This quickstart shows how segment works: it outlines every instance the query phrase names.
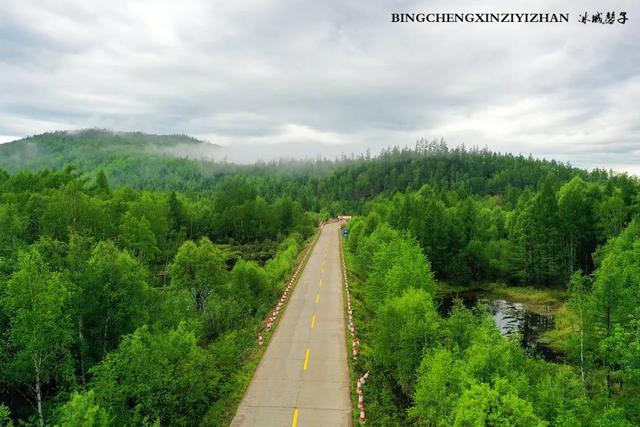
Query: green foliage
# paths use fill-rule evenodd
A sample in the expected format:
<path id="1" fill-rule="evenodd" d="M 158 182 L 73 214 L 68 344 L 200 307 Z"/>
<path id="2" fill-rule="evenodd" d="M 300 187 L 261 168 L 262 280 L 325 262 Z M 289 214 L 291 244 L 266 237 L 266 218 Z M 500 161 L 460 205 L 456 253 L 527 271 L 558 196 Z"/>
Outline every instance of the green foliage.
<path id="1" fill-rule="evenodd" d="M 357 219 L 350 224 L 349 248 L 354 253 L 357 270 L 369 274 L 370 263 L 364 251 L 358 247 L 364 244 L 363 236 L 371 235 L 379 223 L 385 223 L 397 230 L 410 233 L 426 255 L 436 276 L 454 284 L 466 284 L 470 282 L 503 281 L 518 285 L 564 287 L 572 273 L 578 269 L 590 274 L 595 268 L 591 253 L 611 235 L 616 235 L 629 220 L 635 206 L 631 200 L 626 201 L 609 187 L 613 186 L 613 178 L 604 185 L 600 182 L 586 181 L 588 177 L 577 175 L 567 182 L 562 182 L 554 172 L 539 178 L 539 184 L 520 190 L 509 188 L 506 194 L 470 194 L 467 189 L 446 190 L 446 185 L 425 185 L 416 192 L 398 193 L 388 198 L 376 198 L 361 209 L 369 214 L 361 220 Z M 632 191 L 637 191 L 637 184 L 631 184 Z M 624 177 L 618 177 L 626 183 Z"/>
<path id="2" fill-rule="evenodd" d="M 615 193 L 600 202 L 596 208 L 598 221 L 597 225 L 601 234 L 601 238 L 604 242 L 611 237 L 615 237 L 620 234 L 628 218 L 629 208 L 626 204 L 619 191 L 616 191 Z"/>
<path id="3" fill-rule="evenodd" d="M 546 426 L 535 414 L 531 403 L 520 398 L 516 395 L 501 388 L 510 389 L 506 384 L 501 382 L 498 387 L 493 388 L 486 384 L 475 384 L 463 393 L 455 408 L 454 426 L 484 426 L 488 425 L 505 426 Z"/>
<path id="4" fill-rule="evenodd" d="M 160 247 L 164 247 L 166 237 L 168 234 L 170 226 L 169 221 L 169 214 L 170 212 L 168 202 L 164 195 L 145 192 L 138 198 L 128 203 L 129 207 L 129 213 L 139 221 L 146 222 L 146 226 L 152 232 L 155 237 L 155 242 Z M 123 218 L 123 223 L 127 218 L 127 214 Z"/>
<path id="5" fill-rule="evenodd" d="M 101 169 L 98 173 L 96 180 L 96 191 L 101 194 L 107 195 L 108 196 L 111 192 L 105 172 Z"/>
<path id="6" fill-rule="evenodd" d="M 42 408 L 44 397 L 43 387 L 51 382 L 66 378 L 72 374 L 70 349 L 72 341 L 71 323 L 67 308 L 70 296 L 69 283 L 58 273 L 50 273 L 41 256 L 36 250 L 19 253 L 18 269 L 11 277 L 0 302 L 9 320 L 8 343 L 10 354 L 6 369 L 11 381 L 27 385 L 36 403 L 40 424 L 44 425 Z"/>
<path id="7" fill-rule="evenodd" d="M 437 349 L 427 354 L 422 360 L 417 375 L 418 379 L 414 396 L 414 405 L 409 412 L 410 416 L 419 425 L 453 425 L 454 410 L 461 394 L 468 382 L 461 361 L 454 356 L 450 350 L 442 349 Z"/>
<path id="8" fill-rule="evenodd" d="M 390 372 L 396 382 L 407 395 L 411 394 L 415 381 L 415 373 L 421 358 L 422 349 L 433 346 L 437 341 L 439 333 L 438 317 L 430 295 L 423 290 L 417 290 L 409 288 L 398 297 L 391 298 L 380 307 L 375 326 L 375 333 L 372 338 L 373 356 L 377 362 Z"/>
<path id="9" fill-rule="evenodd" d="M 612 374 L 620 374 L 638 384 L 634 369 L 637 350 L 633 340 L 637 338 L 637 308 L 640 302 L 640 224 L 634 220 L 618 237 L 611 240 L 600 253 L 600 264 L 594 275 L 593 286 L 585 304 L 584 328 L 586 332 L 585 351 L 588 359 L 604 366 L 607 371 L 607 383 L 610 393 L 613 389 Z"/>
<path id="10" fill-rule="evenodd" d="M 623 410 L 614 406 L 610 406 L 605 409 L 593 422 L 594 427 L 629 427 L 634 425 L 625 419 L 625 415 Z"/>
<path id="11" fill-rule="evenodd" d="M 88 394 L 70 396 L 78 387 L 88 391 L 105 357 L 114 352 L 125 338 L 143 325 L 157 339 L 181 326 L 197 339 L 198 352 L 221 357 L 211 359 L 212 373 L 221 373 L 219 394 L 217 386 L 207 390 L 207 398 L 197 405 L 198 414 L 188 424 L 197 423 L 204 412 L 213 425 L 226 418 L 227 410 L 245 384 L 240 376 L 256 345 L 254 330 L 278 296 L 295 263 L 304 240 L 312 234 L 317 215 L 305 213 L 300 204 L 288 196 L 266 198 L 256 195 L 261 184 L 252 179 L 240 178 L 246 184 L 235 189 L 232 180 L 223 191 L 212 188 L 202 192 L 176 192 L 140 191 L 118 185 L 105 165 L 105 173 L 97 172 L 95 180 L 83 177 L 72 166 L 63 171 L 23 172 L 12 175 L 0 173 L 0 376 L 1 399 L 10 394 L 11 411 L 18 422 L 69 424 L 59 420 L 63 402 L 69 417 L 82 415 L 83 408 L 97 405 L 96 418 L 77 422 L 102 423 L 104 410 L 111 414 L 112 402 L 95 386 L 96 401 L 91 403 Z M 136 417 L 135 425 L 165 425 L 156 413 Z M 167 389 L 165 399 L 190 398 L 185 390 Z M 127 404 L 117 416 L 131 421 L 136 415 Z M 243 229 L 232 226 L 235 220 L 244 221 Z M 228 229 L 216 228 L 218 223 L 230 225 Z M 240 256 L 254 257 L 255 261 L 244 260 Z M 122 425 L 110 419 L 109 425 Z M 46 325 L 37 329 L 38 321 Z"/>
<path id="12" fill-rule="evenodd" d="M 245 313 L 242 309 L 240 304 L 235 304 L 233 300 L 221 298 L 215 293 L 211 298 L 208 299 L 207 304 L 202 313 L 202 320 L 203 336 L 208 340 L 212 340 L 220 336 L 225 332 L 236 328 L 242 326 L 247 319 Z"/>
<path id="13" fill-rule="evenodd" d="M 276 277 L 271 277 L 268 272 L 254 263 L 249 261 L 239 260 L 235 265 L 231 273 L 230 284 L 230 293 L 235 296 L 235 302 L 244 312 L 248 311 L 251 315 L 266 313 L 274 300 L 277 296 L 279 279 L 276 272 Z M 289 259 L 289 266 L 293 264 L 294 259 Z"/>
<path id="14" fill-rule="evenodd" d="M 640 384 L 640 312 L 636 309 L 635 313 L 628 316 L 628 322 L 624 325 L 615 325 L 611 335 L 603 339 L 598 349 L 604 356 L 605 360 L 614 366 L 618 367 L 624 380 L 636 384 Z"/>
<path id="15" fill-rule="evenodd" d="M 374 252 L 369 253 L 370 259 L 369 273 L 366 294 L 372 307 L 378 306 L 388 297 L 401 294 L 406 288 L 422 289 L 431 296 L 435 296 L 435 282 L 430 269 L 430 265 L 426 260 L 419 246 L 410 239 L 401 237 L 395 231 L 389 234 L 389 240 L 385 241 L 386 236 L 380 238 L 380 242 Z M 378 240 L 379 233 L 384 234 L 388 232 L 379 229 L 371 236 L 374 242 Z"/>
<path id="16" fill-rule="evenodd" d="M 576 426 L 588 424 L 588 416 L 590 409 L 585 388 L 576 373 L 569 367 L 558 367 L 552 365 L 546 366 L 539 377 L 531 378 L 533 385 L 532 399 L 534 400 L 536 413 L 543 419 L 548 421 L 551 425 Z"/>
<path id="17" fill-rule="evenodd" d="M 471 311 L 466 308 L 461 299 L 456 299 L 452 308 L 444 324 L 446 341 L 447 347 L 457 352 L 464 352 L 471 344 L 475 330 L 478 326 L 478 321 Z"/>
<path id="18" fill-rule="evenodd" d="M 15 257 L 19 249 L 23 248 L 25 244 L 24 237 L 25 239 L 26 227 L 25 220 L 18 214 L 16 206 L 11 204 L 4 205 L 0 204 L 0 275 L 10 273 L 15 262 Z"/>
<path id="19" fill-rule="evenodd" d="M 99 242 L 93 249 L 87 263 L 83 280 L 78 283 L 78 315 L 81 321 L 86 348 L 92 360 L 99 360 L 116 347 L 122 336 L 132 332 L 149 319 L 149 287 L 144 279 L 146 275 L 141 265 L 125 251 L 121 251 L 111 242 Z"/>
<path id="20" fill-rule="evenodd" d="M 11 415 L 10 411 L 8 407 L 2 404 L 0 404 L 0 427 L 13 427 L 13 423 L 11 419 Z"/>
<path id="21" fill-rule="evenodd" d="M 366 344 L 360 364 L 374 373 L 375 377 L 367 388 L 368 416 L 387 425 L 406 425 L 408 421 L 420 426 L 477 425 L 533 426 L 630 425 L 638 419 L 636 391 L 640 361 L 636 288 L 640 278 L 635 275 L 640 227 L 634 222 L 598 254 L 600 265 L 593 282 L 578 270 L 571 278 L 569 307 L 572 311 L 575 335 L 571 342 L 569 354 L 575 365 L 564 366 L 529 358 L 520 346 L 518 336 L 507 338 L 501 336 L 493 318 L 480 307 L 470 311 L 458 299 L 444 320 L 433 310 L 429 292 L 399 286 L 393 275 L 386 275 L 398 264 L 411 270 L 418 262 L 411 238 L 386 225 L 381 219 L 392 218 L 393 205 L 374 209 L 371 217 L 357 219 L 350 223 L 349 259 L 365 283 L 351 286 L 362 308 L 358 309 L 361 339 Z M 571 265 L 564 264 L 557 270 L 538 264 L 539 274 L 566 274 Z M 569 187 L 560 193 L 566 209 L 558 215 L 569 215 L 569 193 L 574 190 Z M 563 248 L 569 234 L 558 234 L 558 248 Z M 548 190 L 546 204 L 552 206 L 554 193 Z M 548 222 L 535 212 L 539 225 Z M 487 236 L 500 236 L 500 232 L 488 230 Z M 611 332 L 606 334 L 606 320 L 611 321 Z M 607 377 L 608 387 L 597 379 Z M 422 266 L 430 265 L 423 257 Z M 570 184 L 581 188 L 579 181 Z"/>
<path id="22" fill-rule="evenodd" d="M 89 390 L 88 392 L 83 394 L 77 393 L 73 393 L 70 400 L 60 408 L 55 426 L 64 427 L 108 427 L 110 423 L 108 412 L 95 403 L 95 394 L 93 390 Z"/>
<path id="23" fill-rule="evenodd" d="M 277 282 L 281 282 L 287 278 L 292 271 L 292 267 L 295 263 L 298 254 L 301 248 L 299 242 L 301 236 L 296 234 L 295 233 L 282 242 L 276 255 L 265 263 L 265 269 L 270 276 Z"/>
<path id="24" fill-rule="evenodd" d="M 223 253 L 211 243 L 210 239 L 204 238 L 197 243 L 190 241 L 185 242 L 179 249 L 171 266 L 172 283 L 176 288 L 189 290 L 195 306 L 198 311 L 202 311 L 207 305 L 208 300 L 212 293 L 221 294 L 227 279 L 227 272 Z"/>
<path id="25" fill-rule="evenodd" d="M 459 305 L 446 321 L 455 327 L 445 329 L 445 343 L 454 343 L 452 350 L 443 348 L 427 351 L 420 365 L 413 405 L 408 414 L 419 425 L 547 425 L 545 421 L 555 425 L 581 425 L 588 410 L 585 391 L 579 379 L 572 370 L 546 363 L 528 360 L 516 342 L 500 337 L 490 318 L 481 312 L 474 314 Z M 471 332 L 467 349 L 461 352 L 454 338 L 461 334 L 457 327 L 462 319 L 468 320 L 466 330 Z M 451 322 L 453 316 L 459 318 Z"/>
<path id="26" fill-rule="evenodd" d="M 101 364 L 93 368 L 94 377 L 92 386 L 96 394 L 96 402 L 101 406 L 108 409 L 114 418 L 114 425 L 139 425 L 145 420 L 159 420 L 161 425 L 190 426 L 204 414 L 215 394 L 216 387 L 220 379 L 220 374 L 214 365 L 210 355 L 198 346 L 195 335 L 180 324 L 177 329 L 156 335 L 144 326 L 131 335 L 124 338 L 116 351 L 109 354 Z"/>
<path id="27" fill-rule="evenodd" d="M 120 234 L 123 244 L 140 262 L 145 263 L 151 262 L 155 257 L 159 251 L 154 233 L 152 232 L 150 223 L 144 215 L 139 220 L 127 211 L 122 220 Z"/>

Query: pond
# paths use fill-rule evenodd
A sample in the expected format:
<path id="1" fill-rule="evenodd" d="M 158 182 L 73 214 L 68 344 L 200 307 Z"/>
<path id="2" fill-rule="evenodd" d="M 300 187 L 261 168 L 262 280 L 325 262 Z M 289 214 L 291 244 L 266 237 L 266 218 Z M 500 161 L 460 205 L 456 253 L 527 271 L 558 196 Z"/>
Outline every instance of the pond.
<path id="1" fill-rule="evenodd" d="M 481 292 L 465 292 L 465 293 L 441 295 L 439 299 L 440 304 L 438 309 L 441 315 L 447 316 L 453 305 L 455 299 L 460 298 L 468 309 L 478 304 L 484 304 L 493 316 L 500 331 L 503 336 L 508 336 L 518 332 L 521 338 L 521 343 L 526 353 L 531 356 L 538 356 L 548 361 L 563 362 L 563 355 L 542 344 L 539 340 L 544 332 L 553 328 L 554 324 L 553 307 L 541 305 L 530 305 L 519 302 L 510 301 Z"/>

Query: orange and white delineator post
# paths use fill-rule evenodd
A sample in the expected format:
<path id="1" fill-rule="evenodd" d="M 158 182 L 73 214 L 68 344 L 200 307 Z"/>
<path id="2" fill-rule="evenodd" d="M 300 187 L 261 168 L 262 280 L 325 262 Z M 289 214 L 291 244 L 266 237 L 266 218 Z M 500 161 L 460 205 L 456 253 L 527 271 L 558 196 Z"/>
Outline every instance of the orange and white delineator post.
<path id="1" fill-rule="evenodd" d="M 369 375 L 369 371 L 367 371 L 362 377 L 357 380 L 358 407 L 360 410 L 360 418 L 359 420 L 361 424 L 366 424 L 366 418 L 364 404 L 363 386 L 366 382 Z"/>
<path id="2" fill-rule="evenodd" d="M 313 245 L 308 247 L 305 253 L 302 258 L 301 262 L 296 269 L 293 274 L 276 306 L 267 320 L 265 326 L 266 331 L 270 331 L 272 327 L 275 323 L 279 314 L 280 310 L 283 309 L 286 302 L 288 298 L 289 294 L 295 283 L 295 281 L 299 274 L 313 247 Z M 264 341 L 264 337 L 261 330 L 258 337 L 259 345 L 262 345 Z"/>
<path id="3" fill-rule="evenodd" d="M 359 340 L 355 335 L 355 327 L 353 319 L 353 312 L 351 304 L 351 298 L 348 280 L 347 269 L 345 261 L 343 256 L 342 262 L 343 272 L 343 279 L 345 290 L 347 304 L 348 326 L 350 332 L 353 338 L 352 341 L 352 349 L 353 359 L 357 361 L 357 357 L 359 348 Z M 359 420 L 360 424 L 366 424 L 366 411 L 364 405 L 364 398 L 363 387 L 369 375 L 369 370 L 361 377 L 357 381 L 358 408 L 360 412 Z"/>

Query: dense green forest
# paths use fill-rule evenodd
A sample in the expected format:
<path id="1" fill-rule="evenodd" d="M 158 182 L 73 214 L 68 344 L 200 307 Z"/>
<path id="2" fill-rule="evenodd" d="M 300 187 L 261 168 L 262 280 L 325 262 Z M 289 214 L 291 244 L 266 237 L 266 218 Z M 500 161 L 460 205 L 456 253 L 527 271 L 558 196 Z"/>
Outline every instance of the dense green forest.
<path id="1" fill-rule="evenodd" d="M 361 216 L 350 222 L 346 250 L 349 269 L 356 283 L 351 286 L 363 347 L 355 368 L 359 372 L 372 371 L 367 387 L 367 417 L 382 425 L 495 425 L 628 426 L 640 424 L 640 336 L 638 328 L 640 299 L 640 259 L 637 252 L 640 239 L 638 181 L 634 178 L 597 171 L 590 173 L 548 163 L 496 156 L 506 169 L 483 180 L 463 176 L 454 185 L 446 179 L 428 179 L 420 189 L 379 195 L 360 206 Z M 563 335 L 564 363 L 550 363 L 520 347 L 519 336 L 501 337 L 493 318 L 482 305 L 467 309 L 460 299 L 446 315 L 438 312 L 438 297 L 444 282 L 460 289 L 497 282 L 526 289 L 560 289 L 568 293 L 563 323 L 570 325 Z M 466 169 L 472 172 L 486 165 L 486 153 L 473 153 L 461 156 L 470 164 Z M 520 181 L 514 178 L 516 170 L 529 178 Z M 504 185 L 496 178 L 502 174 L 510 176 Z"/>
<path id="2" fill-rule="evenodd" d="M 0 182 L 0 391 L 2 426 L 11 417 L 30 424 L 72 426 L 101 425 L 193 425 L 195 420 L 203 420 L 203 425 L 215 425 L 226 416 L 231 399 L 244 384 L 244 365 L 256 349 L 255 331 L 281 291 L 296 262 L 301 247 L 314 230 L 317 217 L 304 212 L 299 203 L 283 196 L 269 203 L 248 186 L 233 181 L 213 192 L 178 194 L 174 192 L 135 191 L 128 187 L 110 188 L 106 175 L 100 171 L 92 180 L 69 168 L 63 171 L 1 175 Z"/>
<path id="3" fill-rule="evenodd" d="M 245 382 L 256 347 L 255 331 L 276 298 L 319 220 L 334 214 L 353 214 L 345 247 L 363 349 L 355 369 L 372 372 L 367 388 L 369 420 L 373 425 L 502 425 L 623 426 L 640 424 L 640 260 L 639 185 L 635 177 L 598 170 L 588 172 L 562 163 L 465 147 L 450 148 L 440 141 L 419 141 L 414 148 L 384 150 L 380 155 L 349 156 L 333 160 L 286 161 L 238 165 L 176 157 L 176 148 L 206 144 L 189 138 L 110 133 L 96 130 L 71 134 L 59 131 L 0 146 L 0 202 L 0 402 L 0 424 L 83 426 L 124 425 L 218 425 L 227 421 L 230 407 Z M 524 351 L 516 337 L 502 337 L 493 319 L 482 306 L 467 308 L 459 301 L 448 314 L 438 313 L 438 295 L 445 288 L 462 289 L 496 282 L 521 289 L 552 289 L 566 292 L 563 344 L 564 362 L 554 364 Z"/>
<path id="4" fill-rule="evenodd" d="M 357 213 L 365 202 L 379 195 L 390 196 L 397 192 L 418 191 L 425 184 L 435 185 L 442 190 L 464 190 L 471 194 L 510 194 L 526 188 L 537 189 L 540 180 L 551 173 L 562 183 L 577 175 L 589 180 L 603 182 L 614 178 L 612 174 L 602 170 L 587 172 L 562 163 L 509 154 L 498 154 L 485 149 L 460 147 L 450 148 L 442 141 L 419 141 L 411 148 L 387 148 L 375 157 L 368 154 L 342 156 L 336 159 L 286 160 L 240 165 L 205 160 L 217 151 L 214 145 L 183 136 L 167 136 L 136 133 L 116 133 L 99 130 L 48 133 L 5 144 L 0 144 L 0 168 L 14 173 L 24 170 L 60 169 L 72 165 L 82 172 L 92 173 L 97 169 L 103 169 L 114 186 L 127 185 L 135 189 L 195 191 L 210 190 L 220 185 L 229 177 L 243 177 L 261 194 L 267 197 L 274 194 L 291 196 L 301 202 L 305 210 L 338 209 Z M 630 182 L 619 182 L 617 186 L 627 192 L 632 191 Z M 615 179 L 626 181 L 624 176 L 616 175 Z"/>
<path id="5" fill-rule="evenodd" d="M 375 213 L 351 222 L 347 251 L 348 264 L 355 282 L 351 286 L 362 345 L 356 368 L 358 372 L 371 371 L 366 390 L 368 419 L 375 420 L 376 425 L 464 426 L 473 425 L 520 426 L 631 426 L 640 423 L 640 335 L 638 326 L 640 319 L 640 259 L 637 252 L 640 239 L 640 225 L 635 221 L 599 250 L 594 274 L 586 276 L 577 269 L 568 282 L 574 329 L 568 344 L 568 364 L 551 363 L 526 354 L 515 336 L 501 337 L 493 318 L 481 305 L 468 310 L 459 299 L 445 318 L 437 312 L 436 294 L 438 285 L 420 243 L 409 233 L 396 230 Z"/>

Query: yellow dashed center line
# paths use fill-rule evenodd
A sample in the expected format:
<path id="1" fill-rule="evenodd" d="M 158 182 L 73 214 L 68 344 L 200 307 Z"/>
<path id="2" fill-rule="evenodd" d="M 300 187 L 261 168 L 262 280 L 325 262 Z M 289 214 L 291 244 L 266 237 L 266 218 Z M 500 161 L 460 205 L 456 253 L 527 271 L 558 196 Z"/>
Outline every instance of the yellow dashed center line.
<path id="1" fill-rule="evenodd" d="M 323 283 L 322 279 L 321 278 L 319 284 L 322 288 Z"/>
<path id="2" fill-rule="evenodd" d="M 308 366 L 310 351 L 310 349 L 307 349 L 306 352 L 304 361 L 303 370 L 307 370 Z"/>
<path id="3" fill-rule="evenodd" d="M 296 407 L 294 410 L 291 426 L 293 427 L 297 427 L 299 410 Z"/>
<path id="4" fill-rule="evenodd" d="M 315 301 L 317 305 L 319 303 L 320 295 L 318 292 L 316 295 L 316 299 Z"/>
<path id="5" fill-rule="evenodd" d="M 312 317 L 311 324 L 311 325 L 312 330 L 315 326 L 316 320 L 316 315 L 313 315 Z"/>

